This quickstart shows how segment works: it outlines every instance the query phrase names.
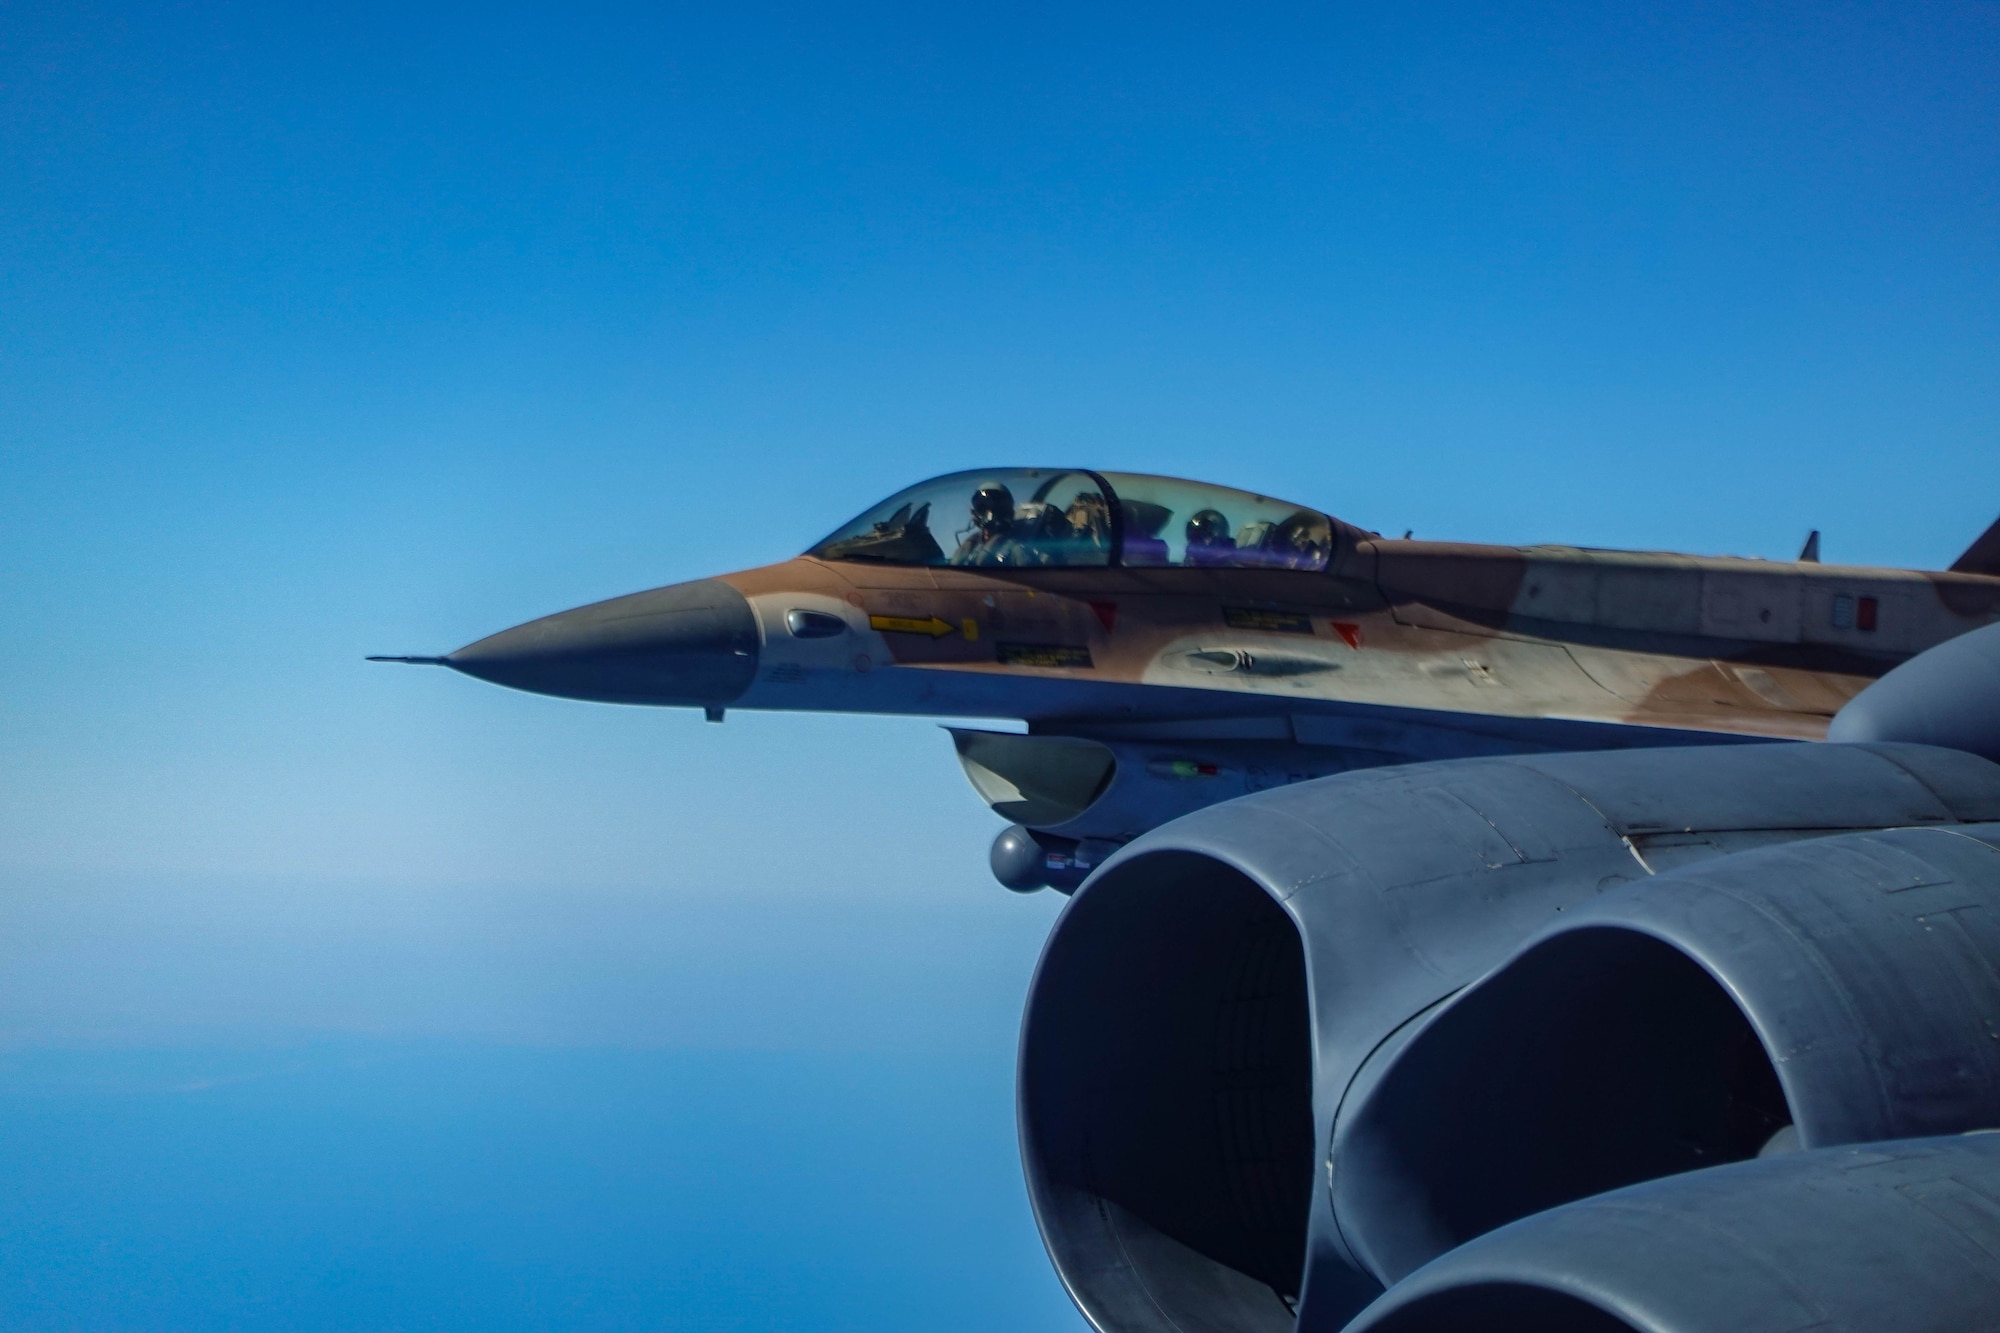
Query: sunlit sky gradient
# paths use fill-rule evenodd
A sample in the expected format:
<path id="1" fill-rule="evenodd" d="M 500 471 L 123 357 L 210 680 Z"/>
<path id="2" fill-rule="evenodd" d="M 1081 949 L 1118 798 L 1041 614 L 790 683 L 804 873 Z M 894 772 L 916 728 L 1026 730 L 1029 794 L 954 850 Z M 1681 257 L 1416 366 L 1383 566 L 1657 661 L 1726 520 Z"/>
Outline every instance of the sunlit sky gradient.
<path id="1" fill-rule="evenodd" d="M 89 1294 L 94 1326 L 258 1326 L 1075 1327 L 1035 1244 L 1013 1164 L 1006 1095 L 1020 995 L 1057 902 L 1007 896 L 983 869 L 994 820 L 927 721 L 645 711 L 564 703 L 360 660 L 368 652 L 441 652 L 523 619 L 604 596 L 783 558 L 911 480 L 980 464 L 1065 464 L 1182 474 L 1272 492 L 1387 532 L 1787 556 L 1818 526 L 1829 561 L 1943 566 L 2000 508 L 2000 6 L 1731 5 L 1180 8 L 17 6 L 0 15 L 0 1044 L 0 1298 L 0 1323 L 59 1328 Z M 423 1205 L 327 1203 L 334 1180 L 411 1190 L 381 1137 L 514 1161 L 505 1192 L 474 1167 L 437 1168 Z M 607 1114 L 660 1190 L 633 1205 L 578 1125 Z"/>

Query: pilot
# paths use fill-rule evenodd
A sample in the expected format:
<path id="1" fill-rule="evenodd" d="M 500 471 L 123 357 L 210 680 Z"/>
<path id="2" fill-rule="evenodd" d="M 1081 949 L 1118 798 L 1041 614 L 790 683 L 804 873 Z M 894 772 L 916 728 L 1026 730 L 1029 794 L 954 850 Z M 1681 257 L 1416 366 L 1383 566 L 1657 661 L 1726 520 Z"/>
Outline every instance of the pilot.
<path id="1" fill-rule="evenodd" d="M 1015 536 L 1015 505 L 1013 495 L 1003 484 L 989 482 L 981 485 L 973 495 L 970 508 L 972 527 L 952 555 L 951 564 L 961 566 L 1021 566 L 1035 563 L 1032 549 Z"/>
<path id="2" fill-rule="evenodd" d="M 1282 566 L 1297 569 L 1318 569 L 1323 567 L 1327 558 L 1330 543 L 1325 539 L 1324 520 L 1309 511 L 1299 511 L 1280 523 L 1265 539 L 1264 548 L 1275 555 Z"/>
<path id="3" fill-rule="evenodd" d="M 1225 515 L 1211 508 L 1199 511 L 1189 519 L 1185 527 L 1186 543 L 1184 565 L 1196 567 L 1229 565 L 1235 563 L 1236 542 L 1229 534 L 1229 525 Z"/>
<path id="4" fill-rule="evenodd" d="M 1109 508 L 1101 493 L 1094 491 L 1078 491 L 1064 514 L 1075 540 L 1087 550 L 1100 552 L 1108 549 L 1110 544 L 1110 519 Z"/>

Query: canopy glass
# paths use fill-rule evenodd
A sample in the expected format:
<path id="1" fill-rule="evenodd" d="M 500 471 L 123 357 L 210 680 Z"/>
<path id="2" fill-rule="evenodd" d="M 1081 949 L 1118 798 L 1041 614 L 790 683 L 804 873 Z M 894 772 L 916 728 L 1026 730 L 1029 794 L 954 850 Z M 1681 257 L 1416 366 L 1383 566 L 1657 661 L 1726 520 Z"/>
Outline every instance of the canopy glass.
<path id="1" fill-rule="evenodd" d="M 878 504 L 808 551 L 817 558 L 905 565 L 1022 568 L 1066 566 L 1249 567 L 1323 570 L 1332 548 L 1332 524 L 1325 514 L 1271 498 L 1223 487 L 1165 477 L 1059 469 L 988 469 L 951 474 L 918 484 Z"/>

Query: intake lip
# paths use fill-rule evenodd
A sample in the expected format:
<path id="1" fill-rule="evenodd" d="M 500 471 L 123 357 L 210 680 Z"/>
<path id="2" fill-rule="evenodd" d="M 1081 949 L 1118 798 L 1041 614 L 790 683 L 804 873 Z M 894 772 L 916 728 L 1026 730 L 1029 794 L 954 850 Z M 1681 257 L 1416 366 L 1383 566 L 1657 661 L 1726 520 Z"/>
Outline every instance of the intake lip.
<path id="1" fill-rule="evenodd" d="M 754 612 L 744 595 L 722 580 L 704 579 L 624 596 L 535 619 L 475 642 L 444 657 L 443 663 L 465 674 L 516 689 L 580 700 L 637 704 L 715 707 L 732 702 L 746 691 L 758 667 L 759 637 Z"/>

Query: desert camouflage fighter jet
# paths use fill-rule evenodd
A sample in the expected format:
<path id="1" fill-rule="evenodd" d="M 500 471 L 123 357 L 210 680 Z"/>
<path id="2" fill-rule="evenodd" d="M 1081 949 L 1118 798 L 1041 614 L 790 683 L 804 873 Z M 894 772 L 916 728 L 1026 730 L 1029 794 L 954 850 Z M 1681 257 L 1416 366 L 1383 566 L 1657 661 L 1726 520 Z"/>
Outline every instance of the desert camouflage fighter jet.
<path id="1" fill-rule="evenodd" d="M 951 729 L 972 785 L 1012 825 L 994 845 L 994 873 L 1012 888 L 1072 888 L 1119 845 L 1176 816 L 1251 791 L 1366 766 L 1486 755 L 1822 737 L 1833 713 L 1876 678 L 1923 649 L 2000 619 L 2000 522 L 1944 573 L 1821 565 L 1815 536 L 1797 562 L 1546 546 L 1510 547 L 1384 538 L 1313 509 L 1244 491 L 1158 476 L 1062 469 L 987 469 L 932 479 L 881 502 L 798 557 L 765 567 L 624 596 L 528 622 L 439 657 L 374 659 L 434 663 L 513 688 L 584 700 L 703 708 L 717 722 L 728 707 L 1022 719 L 1026 733 Z"/>

